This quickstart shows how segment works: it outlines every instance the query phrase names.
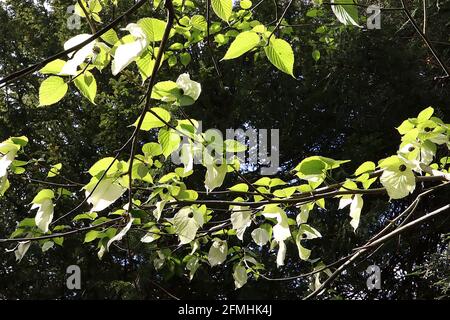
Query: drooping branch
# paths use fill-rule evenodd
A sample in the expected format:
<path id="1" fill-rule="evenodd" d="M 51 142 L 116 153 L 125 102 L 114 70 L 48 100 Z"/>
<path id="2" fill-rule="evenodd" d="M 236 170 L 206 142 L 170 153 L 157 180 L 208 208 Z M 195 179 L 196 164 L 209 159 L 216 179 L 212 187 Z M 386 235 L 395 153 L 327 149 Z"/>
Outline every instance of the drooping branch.
<path id="1" fill-rule="evenodd" d="M 143 123 L 146 113 L 149 112 L 161 120 L 161 118 L 155 112 L 150 109 L 151 94 L 154 86 L 156 83 L 157 74 L 164 54 L 168 38 L 169 38 L 170 32 L 174 22 L 175 15 L 172 0 L 165 0 L 165 7 L 167 11 L 167 22 L 161 42 L 159 48 L 148 86 L 146 94 L 146 98 L 144 107 L 141 113 L 137 124 L 132 137 L 130 158 L 129 163 L 128 173 L 129 179 L 129 198 L 128 211 L 132 210 L 132 199 L 133 193 L 132 178 L 132 174 L 134 159 L 136 151 L 136 147 L 140 129 Z"/>
<path id="2" fill-rule="evenodd" d="M 118 221 L 123 220 L 123 217 L 119 217 L 99 224 L 87 227 L 71 230 L 66 232 L 58 233 L 36 237 L 22 238 L 18 238 L 0 239 L 0 243 L 11 243 L 16 242 L 33 241 L 37 241 L 56 238 L 65 237 L 92 230 L 105 226 L 109 225 Z"/>

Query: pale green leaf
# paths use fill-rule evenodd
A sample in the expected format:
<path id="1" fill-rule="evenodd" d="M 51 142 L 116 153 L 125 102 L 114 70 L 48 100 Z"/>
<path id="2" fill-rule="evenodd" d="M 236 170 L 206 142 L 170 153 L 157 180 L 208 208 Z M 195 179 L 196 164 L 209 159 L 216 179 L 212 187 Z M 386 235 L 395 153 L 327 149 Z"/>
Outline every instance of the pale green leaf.
<path id="1" fill-rule="evenodd" d="M 277 68 L 282 71 L 294 77 L 293 73 L 294 59 L 294 54 L 291 45 L 283 39 L 271 39 L 270 43 L 264 48 L 266 55 L 271 63 Z"/>
<path id="2" fill-rule="evenodd" d="M 250 31 L 241 32 L 231 44 L 222 60 L 227 60 L 236 58 L 249 51 L 256 47 L 260 41 L 260 36 L 256 32 Z"/>
<path id="3" fill-rule="evenodd" d="M 162 147 L 162 151 L 163 155 L 167 158 L 170 154 L 178 148 L 181 141 L 181 139 L 178 133 L 172 129 L 168 129 L 162 128 L 159 132 L 158 137 L 158 141 Z"/>
<path id="4" fill-rule="evenodd" d="M 245 183 L 241 183 L 237 184 L 227 189 L 231 190 L 229 191 L 243 192 L 247 192 L 249 188 L 247 184 Z"/>
<path id="5" fill-rule="evenodd" d="M 241 0 L 240 3 L 240 7 L 243 9 L 250 9 L 252 6 L 252 2 L 249 0 Z"/>
<path id="6" fill-rule="evenodd" d="M 57 60 L 54 60 L 45 65 L 42 69 L 39 70 L 40 73 L 45 74 L 56 74 L 60 73 L 66 62 L 66 61 L 59 59 L 55 59 Z"/>
<path id="7" fill-rule="evenodd" d="M 62 163 L 58 163 L 58 164 L 53 165 L 50 169 L 47 175 L 47 177 L 54 177 L 58 175 L 59 175 L 59 173 L 62 167 Z"/>
<path id="8" fill-rule="evenodd" d="M 99 231 L 95 230 L 90 230 L 92 231 L 87 232 L 85 236 L 84 242 L 87 243 L 94 241 L 98 236 L 99 235 Z"/>
<path id="9" fill-rule="evenodd" d="M 56 103 L 62 99 L 65 95 L 68 89 L 68 86 L 61 77 L 51 76 L 42 82 L 39 89 L 39 100 L 40 106 L 44 106 L 49 105 Z"/>
<path id="10" fill-rule="evenodd" d="M 154 107 L 156 108 L 151 108 L 151 109 L 157 116 L 150 112 L 147 112 L 144 117 L 144 119 L 140 128 L 141 130 L 148 131 L 154 128 L 164 127 L 163 126 L 170 121 L 171 117 L 170 113 L 166 110 L 162 108 L 158 107 Z M 133 126 L 137 126 L 139 120 L 140 119 L 136 120 Z M 159 120 L 160 117 L 163 121 Z"/>
<path id="11" fill-rule="evenodd" d="M 418 122 L 421 122 L 426 121 L 430 119 L 434 112 L 434 109 L 432 107 L 428 107 L 420 112 L 417 118 Z"/>
<path id="12" fill-rule="evenodd" d="M 216 14 L 219 17 L 223 20 L 227 22 L 232 14 L 233 0 L 211 0 L 211 3 L 213 10 Z"/>
<path id="13" fill-rule="evenodd" d="M 81 93 L 94 104 L 95 104 L 95 99 L 97 92 L 97 85 L 95 77 L 93 76 L 91 72 L 87 71 L 86 71 L 82 74 L 81 74 L 75 78 L 74 83 Z"/>
<path id="14" fill-rule="evenodd" d="M 336 4 L 331 6 L 333 12 L 339 21 L 345 25 L 350 25 L 359 26 L 358 21 L 359 21 L 358 10 L 356 5 L 348 5 L 349 1 L 345 0 L 331 0 L 331 3 Z M 340 3 L 345 4 L 347 5 L 339 5 Z"/>

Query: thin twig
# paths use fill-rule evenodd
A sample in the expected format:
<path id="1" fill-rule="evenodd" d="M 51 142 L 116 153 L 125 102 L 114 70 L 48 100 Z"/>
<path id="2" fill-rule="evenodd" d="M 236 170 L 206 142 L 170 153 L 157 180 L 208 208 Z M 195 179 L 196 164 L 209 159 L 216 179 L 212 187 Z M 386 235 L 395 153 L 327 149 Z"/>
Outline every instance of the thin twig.
<path id="1" fill-rule="evenodd" d="M 81 0 L 77 0 L 78 5 L 80 6 L 87 20 L 90 27 L 92 33 L 95 34 L 97 32 L 96 29 L 95 25 L 91 19 L 88 12 L 84 6 Z"/>

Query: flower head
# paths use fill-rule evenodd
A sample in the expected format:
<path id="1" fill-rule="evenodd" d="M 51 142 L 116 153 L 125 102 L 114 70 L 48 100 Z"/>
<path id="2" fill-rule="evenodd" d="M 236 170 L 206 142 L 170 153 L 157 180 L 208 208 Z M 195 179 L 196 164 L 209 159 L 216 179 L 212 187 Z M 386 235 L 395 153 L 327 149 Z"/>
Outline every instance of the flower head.
<path id="1" fill-rule="evenodd" d="M 183 94 L 193 99 L 194 101 L 197 100 L 200 95 L 201 91 L 201 87 L 200 83 L 197 82 L 190 79 L 190 75 L 187 73 L 182 73 L 178 78 L 176 82 L 177 86 L 181 89 L 183 90 Z"/>

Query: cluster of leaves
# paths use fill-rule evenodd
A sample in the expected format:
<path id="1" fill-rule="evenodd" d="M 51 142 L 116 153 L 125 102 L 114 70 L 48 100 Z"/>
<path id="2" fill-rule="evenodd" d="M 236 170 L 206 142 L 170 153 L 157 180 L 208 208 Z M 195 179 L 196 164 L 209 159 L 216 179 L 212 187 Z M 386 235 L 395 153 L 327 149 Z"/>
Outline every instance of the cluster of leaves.
<path id="1" fill-rule="evenodd" d="M 115 241 L 121 241 L 128 232 L 135 230 L 145 230 L 141 241 L 157 248 L 157 256 L 153 262 L 156 270 L 181 264 L 192 279 L 200 266 L 232 264 L 236 289 L 242 287 L 251 275 L 257 278 L 264 265 L 258 261 L 258 247 L 278 248 L 276 261 L 278 266 L 284 265 L 288 242 L 297 245 L 299 259 L 311 262 L 316 269 L 322 262 L 310 258 L 311 252 L 307 247 L 308 240 L 320 238 L 322 234 L 308 223 L 309 214 L 316 208 L 326 208 L 325 198 L 320 196 L 331 178 L 331 172 L 347 162 L 319 156 L 308 157 L 299 163 L 293 170 L 303 184 L 264 176 L 253 183 L 241 183 L 227 188 L 230 194 L 240 194 L 227 203 L 230 218 L 218 222 L 215 208 L 199 198 L 199 192 L 188 188 L 186 181 L 193 172 L 195 158 L 199 158 L 206 171 L 203 185 L 209 194 L 224 184 L 226 175 L 239 169 L 239 160 L 235 156 L 231 164 L 225 161 L 225 154 L 242 151 L 243 147 L 236 141 L 212 142 L 205 133 L 197 132 L 198 126 L 194 119 L 175 119 L 174 112 L 177 108 L 194 104 L 201 94 L 201 84 L 190 79 L 189 74 L 180 74 L 176 81 L 167 80 L 156 83 L 150 97 L 160 103 L 146 114 L 139 129 L 155 133 L 158 142 L 146 143 L 135 157 L 130 171 L 130 162 L 110 157 L 99 160 L 90 169 L 91 181 L 84 186 L 86 202 L 91 205 L 89 212 L 77 215 L 72 221 L 88 221 L 91 226 L 102 225 L 99 230 L 93 229 L 85 234 L 85 243 L 97 241 L 98 255 L 100 259 Z M 406 120 L 398 129 L 403 139 L 397 154 L 377 162 L 365 162 L 346 180 L 339 185 L 338 190 L 349 194 L 336 196 L 341 209 L 350 205 L 350 223 L 354 230 L 358 228 L 363 205 L 363 192 L 379 180 L 391 199 L 402 199 L 414 191 L 417 176 L 426 175 L 447 177 L 447 157 L 434 162 L 437 148 L 441 146 L 449 147 L 449 126 L 433 115 L 433 108 L 427 108 L 415 118 Z M 135 62 L 143 82 L 147 80 L 155 67 L 156 44 L 162 40 L 166 22 L 153 18 L 143 18 L 123 29 L 129 33 L 121 38 L 111 29 L 99 39 L 90 42 L 69 56 L 69 61 L 54 60 L 39 71 L 43 74 L 53 75 L 42 82 L 39 92 L 40 105 L 51 105 L 62 99 L 68 90 L 68 83 L 73 82 L 81 94 L 94 103 L 98 87 L 92 70 L 102 71 L 111 63 L 111 73 L 116 75 Z M 212 7 L 217 16 L 229 25 L 222 28 L 223 22 L 214 22 L 208 31 L 206 19 L 202 15 L 183 16 L 170 32 L 171 43 L 162 61 L 170 68 L 179 62 L 185 67 L 190 61 L 189 48 L 194 45 L 203 45 L 211 34 L 218 45 L 230 44 L 222 60 L 234 59 L 252 51 L 256 55 L 265 55 L 274 66 L 285 73 L 294 76 L 294 55 L 290 43 L 274 35 L 274 29 L 253 20 L 250 1 L 240 1 L 241 10 L 233 12 L 231 1 L 212 0 Z M 51 227 L 56 199 L 70 196 L 71 191 L 43 189 L 33 199 L 31 209 L 38 209 L 35 218 L 22 220 L 12 237 L 37 237 L 57 233 L 70 227 L 63 225 Z M 2 195 L 8 187 L 7 171 L 17 174 L 24 173 L 27 162 L 14 159 L 27 140 L 22 137 L 6 139 L 1 145 Z M 132 209 L 128 204 L 117 206 L 130 185 L 150 191 L 150 195 L 136 194 L 132 201 Z M 183 166 L 167 173 L 160 170 L 168 161 L 169 156 L 179 149 Z M 340 21 L 346 24 L 353 21 L 354 14 L 346 9 L 353 6 L 333 6 L 333 10 Z M 189 252 L 180 258 L 169 248 L 164 248 L 164 243 L 174 243 L 169 239 L 177 239 L 177 246 L 190 246 Z M 99 23 L 102 6 L 97 0 L 85 4 L 92 18 Z M 91 38 L 91 34 L 80 34 L 67 41 L 63 48 L 68 49 Z M 15 249 L 17 260 L 21 260 L 30 246 L 30 241 L 22 241 Z M 62 238 L 56 234 L 51 240 L 41 241 L 42 250 L 46 251 L 55 243 L 62 246 Z M 174 1 L 175 8 L 182 13 L 195 7 L 191 1 Z M 114 222 L 110 215 L 124 216 L 125 224 L 103 227 L 103 223 Z M 49 170 L 48 178 L 58 177 L 62 165 L 57 163 Z M 220 155 L 220 160 L 203 150 L 212 148 Z M 248 233 L 254 242 L 242 245 Z M 188 138 L 188 144 L 180 145 L 183 137 Z M 85 13 L 78 9 L 77 13 L 82 17 Z M 321 55 L 314 53 L 315 61 Z M 155 8 L 161 3 L 154 1 Z M 133 125 L 138 126 L 139 118 Z"/>

